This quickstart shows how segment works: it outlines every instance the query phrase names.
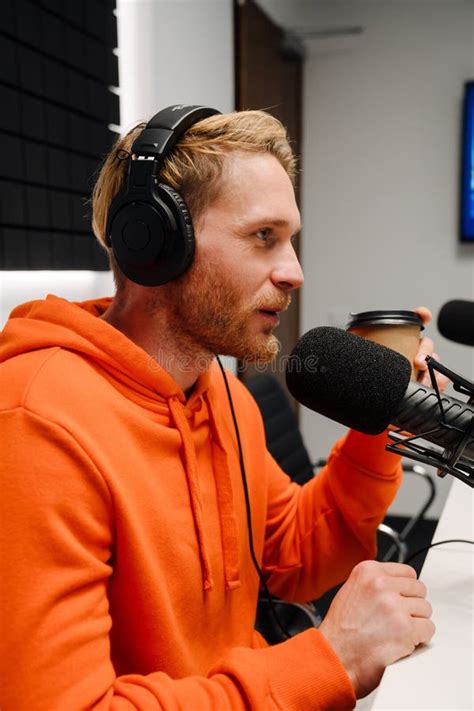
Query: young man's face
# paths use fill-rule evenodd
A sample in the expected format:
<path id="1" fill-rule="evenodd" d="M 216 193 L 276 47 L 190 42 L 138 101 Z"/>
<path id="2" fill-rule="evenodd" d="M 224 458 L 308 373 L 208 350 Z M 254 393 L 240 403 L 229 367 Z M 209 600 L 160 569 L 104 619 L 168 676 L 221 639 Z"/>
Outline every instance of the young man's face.
<path id="1" fill-rule="evenodd" d="M 291 291 L 303 284 L 303 274 L 292 245 L 292 237 L 300 230 L 300 218 L 291 182 L 283 168 L 275 157 L 267 153 L 229 153 L 224 171 L 222 189 L 218 197 L 204 213 L 196 230 L 196 254 L 192 267 L 179 279 L 170 285 L 170 301 L 173 305 L 176 327 L 200 348 L 215 353 L 243 358 L 252 357 L 262 361 L 269 361 L 278 351 L 278 342 L 272 332 L 278 324 L 278 313 L 288 307 Z"/>

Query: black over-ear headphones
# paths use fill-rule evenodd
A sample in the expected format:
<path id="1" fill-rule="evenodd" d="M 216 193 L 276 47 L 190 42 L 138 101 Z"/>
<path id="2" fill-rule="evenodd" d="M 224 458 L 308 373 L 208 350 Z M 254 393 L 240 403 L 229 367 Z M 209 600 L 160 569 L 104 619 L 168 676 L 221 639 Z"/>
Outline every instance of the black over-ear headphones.
<path id="1" fill-rule="evenodd" d="M 132 145 L 132 152 L 138 159 L 128 161 L 128 170 L 124 186 L 114 199 L 109 210 L 106 231 L 106 245 L 112 249 L 119 268 L 130 280 L 145 286 L 156 286 L 164 284 L 180 276 L 190 265 L 194 255 L 195 243 L 192 219 L 183 197 L 169 186 L 159 182 L 159 174 L 164 160 L 188 128 L 202 119 L 220 113 L 214 109 L 202 106 L 174 105 L 159 112 L 151 119 Z"/>

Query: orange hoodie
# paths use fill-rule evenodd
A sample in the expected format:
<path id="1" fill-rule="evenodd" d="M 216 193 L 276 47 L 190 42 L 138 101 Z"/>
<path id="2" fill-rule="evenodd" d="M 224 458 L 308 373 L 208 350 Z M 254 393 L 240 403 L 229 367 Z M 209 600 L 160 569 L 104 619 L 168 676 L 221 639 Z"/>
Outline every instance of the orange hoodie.
<path id="1" fill-rule="evenodd" d="M 111 300 L 73 304 L 53 296 L 15 308 L 0 340 L 0 469 L 1 473 L 0 534 L 0 708 L 4 711 L 155 710 L 176 711 L 292 709 L 321 710 L 351 709 L 355 702 L 352 686 L 338 658 L 321 633 L 313 629 L 270 648 L 254 630 L 258 580 L 250 558 L 245 506 L 235 434 L 221 373 L 215 365 L 199 379 L 189 399 L 154 359 L 98 316 L 106 309 Z M 251 504 L 255 551 L 274 594 L 296 602 L 312 599 L 347 576 L 355 562 L 374 555 L 375 530 L 396 490 L 401 475 L 397 457 L 384 452 L 385 436 L 371 438 L 352 432 L 335 445 L 327 467 L 303 488 L 291 483 L 267 452 L 259 410 L 245 387 L 229 375 L 232 395 L 241 433 Z"/>

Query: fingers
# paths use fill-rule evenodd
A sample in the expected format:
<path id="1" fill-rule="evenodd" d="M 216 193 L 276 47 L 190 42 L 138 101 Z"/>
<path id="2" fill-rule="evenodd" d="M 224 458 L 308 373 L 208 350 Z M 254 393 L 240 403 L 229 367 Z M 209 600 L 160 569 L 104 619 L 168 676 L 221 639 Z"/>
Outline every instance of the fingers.
<path id="1" fill-rule="evenodd" d="M 426 601 L 427 589 L 423 581 L 416 578 L 416 571 L 409 565 L 398 563 L 383 563 L 375 561 L 364 561 L 354 568 L 355 577 L 361 582 L 367 584 L 372 594 L 391 595 L 396 594 L 412 605 L 414 610 L 427 611 L 429 617 L 431 614 L 431 605 Z M 422 607 L 416 607 L 419 601 Z"/>
<path id="2" fill-rule="evenodd" d="M 436 371 L 436 380 L 440 391 L 444 391 L 451 381 L 448 377 Z M 437 353 L 433 353 L 432 356 L 435 360 L 440 361 L 440 357 Z M 431 378 L 429 384 L 431 387 Z"/>
<path id="3" fill-rule="evenodd" d="M 409 578 L 397 578 L 395 585 L 391 577 L 393 588 L 401 595 L 405 597 L 422 598 L 426 598 L 427 590 L 425 584 L 421 580 Z"/>
<path id="4" fill-rule="evenodd" d="M 409 576 L 403 576 L 383 573 L 380 570 L 378 575 L 373 576 L 372 581 L 372 590 L 381 594 L 387 593 L 391 595 L 395 594 L 405 598 L 413 598 L 422 599 L 426 598 L 427 592 L 425 584 L 420 580 L 415 577 Z"/>
<path id="5" fill-rule="evenodd" d="M 421 385 L 432 388 L 433 385 L 430 374 L 427 370 L 423 370 L 419 369 L 417 380 Z M 441 391 L 443 388 L 441 387 L 440 380 L 441 376 L 437 373 L 436 373 L 435 377 L 439 387 Z"/>
<path id="6" fill-rule="evenodd" d="M 424 598 L 415 597 L 417 598 L 404 598 L 402 601 L 402 605 L 405 612 L 413 617 L 418 618 L 424 618 L 428 619 L 432 617 L 433 611 L 431 604 Z"/>
<path id="7" fill-rule="evenodd" d="M 416 381 L 428 387 L 432 387 L 431 378 L 428 371 L 428 366 L 426 362 L 426 357 L 430 356 L 439 361 L 439 356 L 434 351 L 434 345 L 432 339 L 423 336 L 420 341 L 418 352 L 415 358 L 414 364 L 419 373 Z M 432 313 L 426 307 L 420 306 L 414 310 L 420 317 L 425 327 L 432 319 Z M 444 391 L 450 382 L 447 377 L 436 372 L 436 381 L 440 391 Z"/>
<path id="8" fill-rule="evenodd" d="M 400 655 L 399 658 L 410 656 L 416 648 L 423 644 L 428 644 L 431 640 L 436 631 L 436 628 L 434 624 L 430 619 L 424 618 L 412 617 L 412 648 L 407 650 L 405 653 Z"/>
<path id="9" fill-rule="evenodd" d="M 438 354 L 434 352 L 434 345 L 432 340 L 425 336 L 420 342 L 419 350 L 415 358 L 415 367 L 419 372 L 417 379 L 418 382 L 428 387 L 433 387 L 426 360 L 426 356 L 432 356 L 435 360 L 440 361 L 440 358 Z M 444 391 L 450 382 L 449 378 L 442 374 L 436 371 L 435 376 L 438 387 L 441 392 Z"/>
<path id="10" fill-rule="evenodd" d="M 432 320 L 432 315 L 431 311 L 427 308 L 423 306 L 420 306 L 415 309 L 415 313 L 417 313 L 420 317 L 422 321 L 425 326 Z"/>
<path id="11" fill-rule="evenodd" d="M 413 630 L 414 636 L 413 640 L 415 647 L 419 646 L 421 644 L 427 644 L 432 638 L 436 630 L 436 628 L 431 619 L 414 617 L 413 620 Z"/>
<path id="12" fill-rule="evenodd" d="M 419 348 L 417 353 L 415 357 L 415 365 L 418 370 L 423 371 L 427 370 L 428 366 L 426 362 L 426 356 L 433 356 L 434 346 L 432 339 L 425 337 L 420 340 Z"/>
<path id="13" fill-rule="evenodd" d="M 411 566 L 406 564 L 400 563 L 389 562 L 385 563 L 379 563 L 375 561 L 371 561 L 380 567 L 380 571 L 385 574 L 392 576 L 401 577 L 406 577 L 416 579 L 417 575 L 415 569 Z"/>

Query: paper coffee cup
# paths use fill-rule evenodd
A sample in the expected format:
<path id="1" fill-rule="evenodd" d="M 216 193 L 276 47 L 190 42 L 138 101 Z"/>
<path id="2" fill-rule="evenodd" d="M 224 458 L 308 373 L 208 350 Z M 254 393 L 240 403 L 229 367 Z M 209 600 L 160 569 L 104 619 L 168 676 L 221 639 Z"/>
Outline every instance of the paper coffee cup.
<path id="1" fill-rule="evenodd" d="M 346 329 L 352 333 L 356 334 L 385 346 L 405 356 L 411 364 L 412 368 L 411 380 L 417 380 L 417 371 L 414 364 L 415 358 L 418 351 L 420 339 L 420 333 L 424 327 L 421 319 L 414 311 L 394 310 L 380 310 L 357 313 L 351 313 Z"/>

